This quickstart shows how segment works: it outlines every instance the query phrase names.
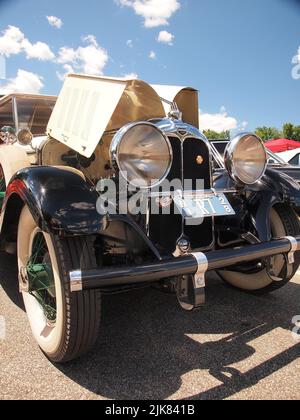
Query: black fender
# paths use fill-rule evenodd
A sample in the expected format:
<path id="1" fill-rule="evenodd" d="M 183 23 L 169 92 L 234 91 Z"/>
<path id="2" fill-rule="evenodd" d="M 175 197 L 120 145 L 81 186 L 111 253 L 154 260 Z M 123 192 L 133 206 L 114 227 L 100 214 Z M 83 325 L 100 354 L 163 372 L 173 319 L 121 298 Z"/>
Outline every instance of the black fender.
<path id="1" fill-rule="evenodd" d="M 34 219 L 39 227 L 45 232 L 63 236 L 86 235 L 99 234 L 107 227 L 107 216 L 100 215 L 97 211 L 96 206 L 99 196 L 94 187 L 78 173 L 69 168 L 57 167 L 47 167 L 39 166 L 22 169 L 14 176 L 7 187 L 6 195 L 1 214 L 1 235 L 4 231 L 9 232 L 11 225 L 17 222 L 12 219 L 22 208 L 25 203 L 28 206 Z"/>
<path id="2" fill-rule="evenodd" d="M 231 179 L 227 171 L 219 171 L 215 179 L 214 187 L 218 189 L 228 189 L 237 188 L 237 193 L 241 196 L 245 197 L 245 204 L 250 214 L 253 223 L 257 231 L 261 241 L 268 241 L 272 238 L 270 220 L 270 213 L 272 208 L 278 204 L 285 204 L 291 206 L 299 215 L 300 209 L 300 187 L 298 183 L 285 173 L 269 168 L 268 168 L 260 181 L 251 186 L 237 187 Z"/>
<path id="3" fill-rule="evenodd" d="M 259 234 L 259 239 L 262 241 L 267 241 L 271 239 L 272 235 L 270 221 L 270 212 L 273 207 L 278 204 L 285 204 L 292 207 L 298 214 L 300 207 L 300 187 L 298 183 L 285 173 L 268 168 L 264 176 L 257 186 L 254 186 L 248 190 L 252 192 L 249 202 L 251 209 L 251 213 L 255 215 L 254 219 L 256 224 L 256 228 Z"/>

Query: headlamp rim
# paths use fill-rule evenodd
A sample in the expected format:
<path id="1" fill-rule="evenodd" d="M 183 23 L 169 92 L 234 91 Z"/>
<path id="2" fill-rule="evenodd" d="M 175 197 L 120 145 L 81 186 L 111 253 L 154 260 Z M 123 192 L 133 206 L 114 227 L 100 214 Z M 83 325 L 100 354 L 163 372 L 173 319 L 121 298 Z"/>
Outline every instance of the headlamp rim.
<path id="1" fill-rule="evenodd" d="M 242 185 L 253 185 L 260 181 L 264 175 L 266 171 L 268 163 L 267 151 L 261 138 L 254 133 L 248 132 L 243 132 L 238 135 L 232 140 L 228 144 L 225 150 L 224 158 L 225 162 L 225 166 L 230 176 L 237 184 Z M 241 179 L 237 173 L 234 163 L 234 154 L 238 146 L 244 137 L 255 137 L 259 142 L 262 146 L 265 156 L 265 163 L 261 175 L 255 181 L 251 182 L 246 182 Z"/>
<path id="2" fill-rule="evenodd" d="M 158 186 L 166 179 L 170 172 L 171 168 L 173 164 L 173 152 L 171 144 L 169 139 L 165 133 L 161 130 L 154 124 L 150 122 L 146 121 L 141 121 L 127 124 L 120 129 L 115 135 L 112 140 L 110 148 L 110 156 L 111 164 L 114 170 L 119 173 L 126 182 L 136 188 L 143 190 L 147 190 L 152 189 Z M 170 161 L 167 169 L 163 177 L 159 180 L 153 184 L 149 186 L 142 186 L 132 182 L 128 180 L 123 171 L 120 164 L 119 157 L 119 149 L 121 144 L 124 137 L 129 131 L 138 126 L 149 126 L 155 129 L 163 137 L 167 144 L 170 156 Z"/>

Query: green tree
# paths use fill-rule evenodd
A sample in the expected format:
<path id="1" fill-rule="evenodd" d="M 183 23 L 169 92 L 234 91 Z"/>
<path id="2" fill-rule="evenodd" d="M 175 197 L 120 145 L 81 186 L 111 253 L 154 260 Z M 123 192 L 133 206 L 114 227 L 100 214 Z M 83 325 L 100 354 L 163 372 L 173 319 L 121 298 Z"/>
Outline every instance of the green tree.
<path id="1" fill-rule="evenodd" d="M 283 127 L 283 134 L 284 138 L 291 140 L 294 140 L 294 125 L 290 123 L 286 123 Z"/>
<path id="2" fill-rule="evenodd" d="M 268 127 L 264 126 L 262 127 L 258 127 L 255 132 L 255 134 L 261 138 L 265 142 L 270 140 L 277 139 L 281 138 L 283 134 L 278 129 L 273 127 Z"/>
<path id="3" fill-rule="evenodd" d="M 292 140 L 299 141 L 300 143 L 300 126 L 294 126 L 293 132 L 293 136 Z"/>
<path id="4" fill-rule="evenodd" d="M 230 131 L 217 132 L 212 130 L 204 130 L 204 135 L 210 140 L 230 140 Z"/>
<path id="5" fill-rule="evenodd" d="M 300 126 L 296 126 L 290 123 L 288 123 L 283 126 L 283 133 L 284 137 L 291 140 L 300 141 Z"/>

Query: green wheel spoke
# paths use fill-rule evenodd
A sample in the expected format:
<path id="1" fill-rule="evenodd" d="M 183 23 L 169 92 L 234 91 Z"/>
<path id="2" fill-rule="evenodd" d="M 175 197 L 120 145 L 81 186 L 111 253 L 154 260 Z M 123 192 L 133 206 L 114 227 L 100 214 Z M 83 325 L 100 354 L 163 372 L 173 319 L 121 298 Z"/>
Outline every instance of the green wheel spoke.
<path id="1" fill-rule="evenodd" d="M 32 252 L 27 265 L 27 272 L 30 294 L 35 297 L 43 309 L 46 317 L 50 322 L 54 322 L 56 319 L 55 283 L 53 271 L 47 246 L 44 235 L 40 231 L 33 240 Z"/>

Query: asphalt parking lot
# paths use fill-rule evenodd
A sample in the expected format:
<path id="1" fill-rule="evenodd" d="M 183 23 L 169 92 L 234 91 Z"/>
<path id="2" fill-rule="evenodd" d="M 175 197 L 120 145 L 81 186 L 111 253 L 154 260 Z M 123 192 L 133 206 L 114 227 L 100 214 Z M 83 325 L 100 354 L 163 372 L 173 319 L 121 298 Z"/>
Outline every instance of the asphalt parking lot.
<path id="1" fill-rule="evenodd" d="M 254 297 L 229 288 L 214 275 L 210 275 L 207 288 L 207 307 L 196 313 L 187 313 L 179 309 L 175 298 L 152 289 L 104 298 L 102 331 L 95 350 L 84 358 L 64 366 L 54 366 L 40 352 L 32 338 L 17 290 L 14 258 L 0 256 L 0 316 L 5 317 L 6 325 L 6 340 L 0 340 L 0 399 L 187 399 L 300 399 L 300 340 L 296 342 L 291 333 L 293 316 L 300 315 L 300 274 L 282 290 L 264 297 Z"/>

